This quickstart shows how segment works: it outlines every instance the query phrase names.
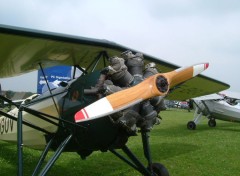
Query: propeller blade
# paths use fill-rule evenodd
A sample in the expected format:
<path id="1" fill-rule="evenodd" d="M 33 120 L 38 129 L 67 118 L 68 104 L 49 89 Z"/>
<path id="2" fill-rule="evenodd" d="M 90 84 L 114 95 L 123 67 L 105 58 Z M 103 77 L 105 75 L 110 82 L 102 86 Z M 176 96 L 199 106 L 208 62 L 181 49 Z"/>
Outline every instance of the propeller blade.
<path id="1" fill-rule="evenodd" d="M 207 62 L 202 64 L 195 65 L 193 66 L 180 68 L 170 72 L 166 73 L 161 73 L 151 76 L 135 86 L 112 94 L 103 98 L 102 98 L 95 102 L 87 106 L 79 111 L 75 114 L 75 122 L 85 121 L 85 120 L 98 118 L 101 117 L 112 114 L 121 110 L 125 109 L 142 101 L 156 96 L 164 96 L 168 93 L 169 89 L 194 77 L 199 74 L 203 71 L 208 68 L 209 64 Z"/>

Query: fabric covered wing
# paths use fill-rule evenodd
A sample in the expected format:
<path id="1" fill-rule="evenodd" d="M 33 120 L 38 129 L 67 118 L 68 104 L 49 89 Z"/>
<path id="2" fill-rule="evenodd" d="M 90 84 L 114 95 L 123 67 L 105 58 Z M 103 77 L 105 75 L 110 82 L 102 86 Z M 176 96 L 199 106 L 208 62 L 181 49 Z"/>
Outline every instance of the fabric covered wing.
<path id="1" fill-rule="evenodd" d="M 110 57 L 115 55 L 119 56 L 123 51 L 130 50 L 134 52 L 140 52 L 133 49 L 105 40 L 94 39 L 61 34 L 28 29 L 2 25 L 0 25 L 0 78 L 16 76 L 25 73 L 38 69 L 40 62 L 44 67 L 48 67 L 56 65 L 78 65 L 83 68 L 86 68 L 102 53 Z M 227 89 L 229 85 L 208 77 L 201 75 L 185 83 L 173 90 L 171 94 L 169 94 L 168 99 L 182 100 L 207 94 L 218 92 Z M 163 72 L 168 72 L 180 67 L 178 66 L 149 55 L 143 53 L 146 62 L 155 62 L 159 70 Z M 106 64 L 104 60 L 100 60 L 96 68 L 97 69 L 102 69 Z"/>

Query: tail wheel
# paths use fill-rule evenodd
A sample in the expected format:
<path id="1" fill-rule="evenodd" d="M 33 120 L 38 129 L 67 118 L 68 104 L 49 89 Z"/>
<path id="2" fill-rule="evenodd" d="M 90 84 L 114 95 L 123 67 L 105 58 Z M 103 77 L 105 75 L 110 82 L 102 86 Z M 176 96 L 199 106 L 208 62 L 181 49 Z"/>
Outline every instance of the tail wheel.
<path id="1" fill-rule="evenodd" d="M 169 173 L 166 167 L 160 163 L 153 163 L 152 166 L 153 174 L 157 176 L 169 176 Z"/>
<path id="2" fill-rule="evenodd" d="M 190 130 L 195 130 L 196 129 L 196 125 L 194 121 L 189 121 L 187 124 L 187 128 Z"/>
<path id="3" fill-rule="evenodd" d="M 208 122 L 209 127 L 215 127 L 216 125 L 216 123 L 215 119 L 210 119 Z"/>

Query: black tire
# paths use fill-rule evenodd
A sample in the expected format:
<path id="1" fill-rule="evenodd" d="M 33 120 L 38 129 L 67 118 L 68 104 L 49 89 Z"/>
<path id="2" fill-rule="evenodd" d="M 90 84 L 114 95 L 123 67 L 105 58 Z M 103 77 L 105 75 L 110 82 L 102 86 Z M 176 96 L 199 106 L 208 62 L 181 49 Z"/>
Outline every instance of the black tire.
<path id="1" fill-rule="evenodd" d="M 210 119 L 208 122 L 209 127 L 216 127 L 216 123 L 215 119 Z"/>
<path id="2" fill-rule="evenodd" d="M 189 121 L 187 124 L 187 128 L 190 130 L 195 130 L 196 129 L 196 125 L 194 121 Z"/>
<path id="3" fill-rule="evenodd" d="M 153 163 L 152 166 L 153 173 L 157 176 L 169 176 L 169 173 L 166 167 L 160 163 Z"/>

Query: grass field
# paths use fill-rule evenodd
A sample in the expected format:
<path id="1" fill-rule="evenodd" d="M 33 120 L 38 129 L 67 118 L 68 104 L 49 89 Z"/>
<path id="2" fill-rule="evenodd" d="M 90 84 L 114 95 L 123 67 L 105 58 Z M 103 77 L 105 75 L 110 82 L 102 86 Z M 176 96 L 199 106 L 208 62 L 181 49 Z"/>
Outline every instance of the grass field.
<path id="1" fill-rule="evenodd" d="M 238 176 L 240 172 L 240 124 L 220 121 L 217 121 L 217 126 L 213 128 L 208 127 L 206 119 L 201 122 L 195 131 L 189 131 L 186 127 L 186 123 L 193 118 L 193 112 L 188 112 L 185 110 L 180 110 L 172 109 L 161 113 L 163 120 L 159 126 L 155 126 L 151 134 L 150 140 L 151 144 L 152 157 L 154 162 L 159 162 L 165 165 L 168 169 L 171 176 Z M 59 176 L 64 175 L 68 176 L 83 175 L 89 176 L 96 175 L 100 176 L 104 175 L 113 176 L 127 176 L 140 175 L 140 174 L 109 152 L 106 153 L 96 152 L 85 160 L 81 160 L 77 154 L 73 153 L 66 153 L 62 154 L 48 174 L 50 176 Z M 17 171 L 17 155 L 16 146 L 5 142 L 0 142 L 0 175 L 16 175 Z M 25 148 L 24 149 L 24 175 L 31 175 L 32 172 L 36 164 L 41 152 Z M 128 145 L 132 150 L 141 160 L 145 162 L 142 152 L 142 146 L 141 141 L 140 136 L 130 138 Z"/>

